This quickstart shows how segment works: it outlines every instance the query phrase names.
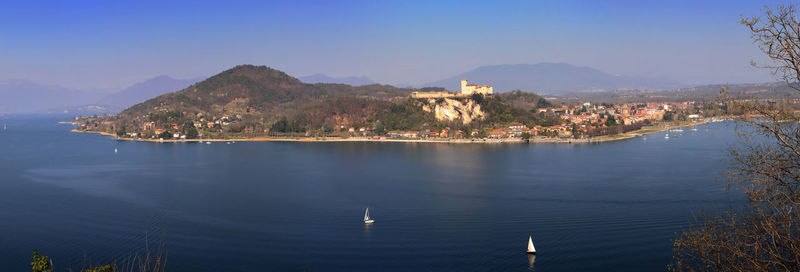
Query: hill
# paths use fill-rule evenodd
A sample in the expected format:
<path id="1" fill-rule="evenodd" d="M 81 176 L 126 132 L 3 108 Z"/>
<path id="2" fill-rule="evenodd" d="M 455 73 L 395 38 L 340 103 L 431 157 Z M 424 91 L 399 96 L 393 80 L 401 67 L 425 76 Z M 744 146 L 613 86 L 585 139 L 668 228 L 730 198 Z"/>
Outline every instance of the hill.
<path id="1" fill-rule="evenodd" d="M 653 79 L 625 76 L 615 76 L 596 69 L 585 67 L 580 67 L 562 63 L 540 63 L 538 64 L 497 65 L 479 67 L 471 71 L 438 81 L 425 84 L 427 86 L 443 87 L 452 90 L 460 90 L 459 80 L 464 77 L 471 81 L 493 85 L 495 92 L 504 92 L 518 89 L 527 90 L 539 93 L 552 94 L 571 92 L 598 91 L 604 91 L 623 89 L 664 89 L 681 87 L 681 84 L 667 80 Z"/>
<path id="2" fill-rule="evenodd" d="M 326 83 L 343 84 L 355 86 L 368 85 L 375 84 L 377 83 L 366 77 L 332 77 L 322 74 L 315 74 L 311 75 L 297 78 L 301 81 L 305 83 Z"/>
<path id="3" fill-rule="evenodd" d="M 530 103 L 544 103 L 538 95 L 519 92 L 507 98 L 515 101 L 506 102 L 499 96 L 438 99 L 414 99 L 409 96 L 414 89 L 375 84 L 362 86 L 353 86 L 342 84 L 307 84 L 283 72 L 263 66 L 240 65 L 176 92 L 164 94 L 133 106 L 116 115 L 102 116 L 96 119 L 84 118 L 87 130 L 124 133 L 132 132 L 149 137 L 161 132 L 172 132 L 184 135 L 204 134 L 205 138 L 248 137 L 279 133 L 283 135 L 301 134 L 305 136 L 338 132 L 343 127 L 367 127 L 379 135 L 389 130 L 430 130 L 452 127 L 467 129 L 491 126 L 499 123 L 535 121 L 537 117 L 529 110 L 512 106 L 514 104 L 530 106 Z"/>
<path id="4" fill-rule="evenodd" d="M 157 96 L 182 89 L 194 83 L 201 81 L 204 78 L 184 79 L 177 79 L 162 75 L 133 85 L 118 92 L 106 96 L 99 100 L 98 104 L 103 105 L 109 108 L 123 109 Z"/>

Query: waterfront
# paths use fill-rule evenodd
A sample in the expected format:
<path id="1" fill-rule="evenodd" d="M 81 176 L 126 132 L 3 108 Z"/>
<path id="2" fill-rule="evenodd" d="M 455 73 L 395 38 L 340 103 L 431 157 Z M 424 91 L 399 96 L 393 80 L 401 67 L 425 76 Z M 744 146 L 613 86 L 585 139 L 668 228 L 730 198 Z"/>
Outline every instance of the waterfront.
<path id="1" fill-rule="evenodd" d="M 116 141 L 106 136 L 70 133 L 71 125 L 56 124 L 56 118 L 6 118 L 9 129 L 0 133 L 2 180 L 0 184 L 0 239 L 0 267 L 21 271 L 27 267 L 32 249 L 37 248 L 63 266 L 82 263 L 84 253 L 99 262 L 122 258 L 143 246 L 145 233 L 163 240 L 169 253 L 168 271 L 271 270 L 520 270 L 531 268 L 524 251 L 528 235 L 532 233 L 539 253 L 532 268 L 545 271 L 608 270 L 663 270 L 671 257 L 671 241 L 699 208 L 722 209 L 739 196 L 724 192 L 725 149 L 737 140 L 728 122 L 707 124 L 664 139 L 664 132 L 601 144 L 532 144 L 460 145 L 441 143 L 374 143 L 364 142 L 316 143 L 288 142 L 252 142 L 200 144 Z M 361 219 L 367 205 L 377 222 L 366 228 Z"/>

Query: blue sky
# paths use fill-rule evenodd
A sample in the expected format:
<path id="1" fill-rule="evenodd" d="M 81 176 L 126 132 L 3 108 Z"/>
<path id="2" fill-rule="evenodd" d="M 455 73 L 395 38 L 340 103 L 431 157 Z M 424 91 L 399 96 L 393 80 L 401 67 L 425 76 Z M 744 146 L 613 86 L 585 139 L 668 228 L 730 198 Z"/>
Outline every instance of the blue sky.
<path id="1" fill-rule="evenodd" d="M 773 80 L 769 73 L 748 66 L 750 61 L 767 61 L 751 41 L 747 30 L 738 23 L 740 16 L 760 15 L 762 6 L 794 2 L 778 1 L 404 1 L 77 1 L 7 1 L 0 4 L 0 79 L 22 79 L 74 88 L 120 88 L 159 75 L 187 78 L 212 75 L 238 64 L 268 65 L 296 76 L 322 73 L 334 76 L 367 76 L 379 82 L 420 84 L 455 75 L 483 65 L 552 62 L 561 62 L 600 69 L 613 74 L 667 78 L 690 84 L 759 82 Z"/>

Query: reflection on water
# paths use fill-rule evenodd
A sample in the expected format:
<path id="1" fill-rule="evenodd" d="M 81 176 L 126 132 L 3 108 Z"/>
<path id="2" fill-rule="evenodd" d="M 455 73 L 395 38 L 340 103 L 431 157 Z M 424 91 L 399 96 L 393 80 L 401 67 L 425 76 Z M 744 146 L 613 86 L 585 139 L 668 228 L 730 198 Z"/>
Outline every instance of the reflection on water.
<path id="1" fill-rule="evenodd" d="M 536 257 L 536 255 L 534 254 L 527 254 L 529 266 L 528 267 L 530 271 L 534 271 L 534 264 Z"/>

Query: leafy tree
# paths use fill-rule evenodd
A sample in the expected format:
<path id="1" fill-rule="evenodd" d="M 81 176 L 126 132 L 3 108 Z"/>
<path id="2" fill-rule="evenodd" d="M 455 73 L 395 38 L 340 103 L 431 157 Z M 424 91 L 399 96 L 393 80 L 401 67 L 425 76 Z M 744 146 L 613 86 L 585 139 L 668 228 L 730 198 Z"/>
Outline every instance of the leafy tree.
<path id="1" fill-rule="evenodd" d="M 528 132 L 524 132 L 522 135 L 522 139 L 525 141 L 529 141 L 529 139 L 533 136 Z"/>
<path id="2" fill-rule="evenodd" d="M 123 126 L 118 130 L 117 129 L 116 134 L 118 137 L 122 137 L 125 136 L 127 132 L 126 133 L 126 128 L 127 127 Z"/>
<path id="3" fill-rule="evenodd" d="M 195 139 L 197 138 L 199 134 L 197 130 L 191 122 L 185 122 L 181 130 L 181 134 L 186 136 L 187 139 Z"/>
<path id="4" fill-rule="evenodd" d="M 53 272 L 52 263 L 48 256 L 43 256 L 41 255 L 39 250 L 34 250 L 33 253 L 33 260 L 31 263 L 32 271 L 35 272 Z"/>
<path id="5" fill-rule="evenodd" d="M 480 93 L 473 93 L 471 96 L 471 98 L 475 103 L 480 104 L 482 103 L 484 99 L 484 95 Z"/>
<path id="6" fill-rule="evenodd" d="M 605 125 L 608 126 L 608 127 L 617 125 L 615 118 L 611 115 L 607 115 L 607 118 L 605 122 Z"/>
<path id="7" fill-rule="evenodd" d="M 160 134 L 157 135 L 157 138 L 170 139 L 171 139 L 173 135 L 169 131 L 165 131 Z"/>
<path id="8" fill-rule="evenodd" d="M 674 119 L 674 115 L 672 111 L 666 111 L 663 116 L 663 120 L 666 121 L 673 121 Z"/>

